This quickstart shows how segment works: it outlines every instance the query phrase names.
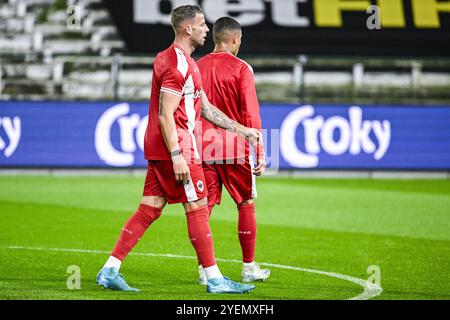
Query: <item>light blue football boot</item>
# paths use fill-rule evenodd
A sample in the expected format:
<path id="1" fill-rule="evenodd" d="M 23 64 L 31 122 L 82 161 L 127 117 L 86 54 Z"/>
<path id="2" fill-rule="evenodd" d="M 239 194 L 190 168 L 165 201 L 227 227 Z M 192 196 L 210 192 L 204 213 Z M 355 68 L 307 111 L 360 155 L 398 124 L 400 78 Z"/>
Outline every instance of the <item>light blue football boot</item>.
<path id="1" fill-rule="evenodd" d="M 240 294 L 252 291 L 255 287 L 254 285 L 250 285 L 242 284 L 233 281 L 226 277 L 210 279 L 207 282 L 207 293 L 238 293 Z"/>
<path id="2" fill-rule="evenodd" d="M 125 291 L 137 292 L 140 290 L 131 287 L 126 283 L 124 278 L 122 274 L 118 272 L 118 268 L 102 268 L 96 276 L 96 280 L 97 284 L 106 288 L 114 290 Z"/>

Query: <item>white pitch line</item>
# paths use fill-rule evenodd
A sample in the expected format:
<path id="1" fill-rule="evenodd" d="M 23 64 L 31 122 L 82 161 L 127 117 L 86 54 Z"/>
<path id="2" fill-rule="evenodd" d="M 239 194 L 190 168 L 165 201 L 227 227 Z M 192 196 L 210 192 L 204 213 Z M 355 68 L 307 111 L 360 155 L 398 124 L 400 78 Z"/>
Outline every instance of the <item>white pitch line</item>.
<path id="1" fill-rule="evenodd" d="M 360 285 L 365 290 L 359 295 L 351 298 L 348 300 L 368 300 L 381 294 L 383 290 L 380 285 L 372 283 L 366 280 L 350 276 L 337 273 L 323 271 L 314 269 L 310 269 L 284 265 L 260 262 L 259 265 L 283 269 L 292 270 L 310 273 L 323 275 L 348 281 Z M 1 248 L 11 249 L 26 250 L 52 251 L 59 252 L 91 253 L 92 254 L 110 254 L 110 251 L 89 250 L 81 249 L 59 248 L 31 247 L 17 246 L 1 246 Z M 184 259 L 193 259 L 197 260 L 198 257 L 173 254 L 140 253 L 130 253 L 130 255 L 162 257 Z M 242 260 L 216 258 L 217 261 L 238 263 L 242 263 Z"/>

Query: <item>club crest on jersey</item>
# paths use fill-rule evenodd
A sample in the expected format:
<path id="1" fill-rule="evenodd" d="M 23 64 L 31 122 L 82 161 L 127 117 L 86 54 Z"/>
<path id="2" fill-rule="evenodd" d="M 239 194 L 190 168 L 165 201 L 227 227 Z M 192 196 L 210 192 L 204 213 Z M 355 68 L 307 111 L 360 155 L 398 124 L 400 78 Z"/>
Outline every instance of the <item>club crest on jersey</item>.
<path id="1" fill-rule="evenodd" d="M 202 180 L 198 180 L 196 184 L 197 184 L 197 187 L 200 192 L 203 192 L 204 188 L 204 184 Z"/>

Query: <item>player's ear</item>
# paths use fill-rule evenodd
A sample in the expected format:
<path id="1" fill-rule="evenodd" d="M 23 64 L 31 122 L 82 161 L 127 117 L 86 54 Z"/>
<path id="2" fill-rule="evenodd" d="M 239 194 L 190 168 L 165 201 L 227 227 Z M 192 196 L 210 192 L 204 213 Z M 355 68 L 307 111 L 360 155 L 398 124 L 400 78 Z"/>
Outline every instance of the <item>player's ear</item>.
<path id="1" fill-rule="evenodd" d="M 191 25 L 187 24 L 189 25 L 186 25 L 185 30 L 188 35 L 191 35 L 192 33 L 192 29 Z"/>
<path id="2" fill-rule="evenodd" d="M 235 32 L 233 36 L 233 45 L 236 45 L 238 43 L 239 37 L 238 33 Z"/>

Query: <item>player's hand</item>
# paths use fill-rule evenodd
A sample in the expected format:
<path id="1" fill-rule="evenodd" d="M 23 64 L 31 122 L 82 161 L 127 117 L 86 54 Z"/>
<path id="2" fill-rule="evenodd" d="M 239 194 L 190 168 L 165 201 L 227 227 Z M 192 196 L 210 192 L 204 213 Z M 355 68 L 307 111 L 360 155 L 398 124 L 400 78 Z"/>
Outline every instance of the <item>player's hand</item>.
<path id="1" fill-rule="evenodd" d="M 190 175 L 190 171 L 188 166 L 184 158 L 181 154 L 174 157 L 172 157 L 173 167 L 174 172 L 176 181 L 179 182 L 183 182 L 181 183 L 187 184 L 191 178 Z"/>
<path id="2" fill-rule="evenodd" d="M 257 162 L 257 166 L 253 169 L 253 173 L 255 176 L 259 176 L 263 174 L 265 171 L 266 167 L 266 163 L 264 157 L 260 158 L 258 158 Z"/>
<path id="3" fill-rule="evenodd" d="M 243 130 L 243 134 L 246 139 L 254 146 L 257 146 L 262 140 L 262 135 L 259 129 L 244 127 Z"/>

